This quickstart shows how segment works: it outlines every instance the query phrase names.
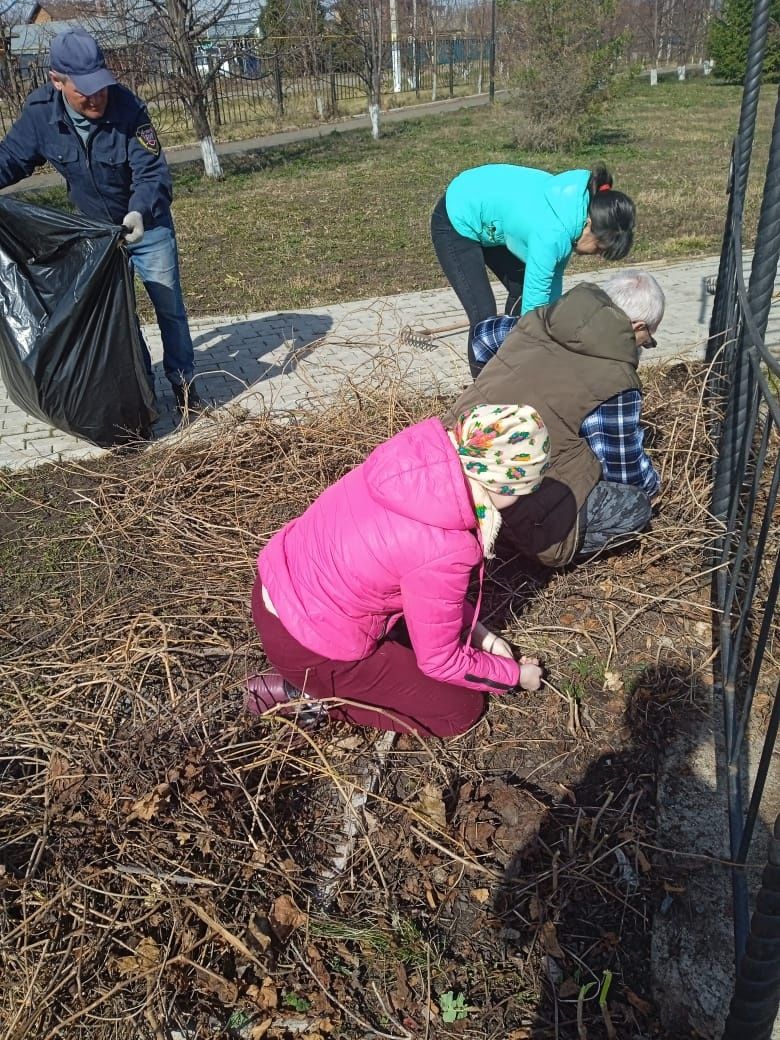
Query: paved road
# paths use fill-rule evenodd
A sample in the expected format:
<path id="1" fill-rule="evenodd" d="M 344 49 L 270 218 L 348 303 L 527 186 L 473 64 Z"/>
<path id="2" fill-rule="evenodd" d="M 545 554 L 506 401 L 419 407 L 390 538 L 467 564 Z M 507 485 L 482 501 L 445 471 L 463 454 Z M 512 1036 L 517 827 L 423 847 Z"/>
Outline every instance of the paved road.
<path id="1" fill-rule="evenodd" d="M 250 412 L 293 409 L 322 402 L 345 385 L 345 381 L 385 380 L 387 385 L 402 383 L 424 392 L 435 387 L 451 391 L 465 385 L 469 378 L 466 360 L 465 331 L 446 332 L 432 341 L 433 350 L 403 343 L 404 327 L 442 329 L 463 322 L 463 314 L 450 288 L 362 300 L 296 311 L 268 312 L 192 320 L 197 363 L 197 384 L 202 396 L 216 403 L 215 415 L 201 417 L 195 426 L 204 432 L 231 408 L 239 407 Z M 665 361 L 678 356 L 703 356 L 712 297 L 706 295 L 705 279 L 718 271 L 716 256 L 670 265 L 649 265 L 666 291 L 667 310 L 653 361 Z M 96 457 L 102 450 L 60 432 L 23 413 L 9 399 L 0 382 L 0 465 L 14 469 L 57 460 Z M 144 328 L 154 362 L 161 419 L 154 429 L 157 440 L 177 436 L 180 426 L 168 385 L 161 373 L 162 348 L 156 325 Z M 780 313 L 770 326 L 773 341 L 779 342 Z M 605 267 L 589 277 L 598 282 L 610 273 Z M 566 278 L 566 288 L 586 276 Z"/>
<path id="2" fill-rule="evenodd" d="M 367 115 L 358 115 L 335 122 L 324 123 L 316 126 L 289 130 L 259 137 L 217 144 L 216 149 L 220 156 L 242 155 L 288 144 L 327 137 L 336 133 L 345 133 L 360 129 L 370 128 L 370 121 Z M 490 103 L 487 93 L 408 106 L 382 112 L 382 123 L 402 122 L 406 120 L 439 115 L 466 108 L 480 107 Z M 63 184 L 63 180 L 57 172 L 36 174 L 0 191 L 0 194 L 12 194 L 33 189 L 47 188 Z M 165 154 L 170 166 L 200 161 L 201 155 L 199 146 L 165 147 Z M 504 90 L 495 92 L 498 98 L 506 96 L 508 92 Z"/>

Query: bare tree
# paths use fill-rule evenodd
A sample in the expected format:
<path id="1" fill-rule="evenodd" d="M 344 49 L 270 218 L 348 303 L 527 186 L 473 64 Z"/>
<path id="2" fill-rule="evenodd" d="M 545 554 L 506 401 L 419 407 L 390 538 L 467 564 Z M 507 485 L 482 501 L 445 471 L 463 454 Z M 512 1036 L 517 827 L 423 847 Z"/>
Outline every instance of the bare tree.
<path id="1" fill-rule="evenodd" d="M 199 143 L 205 172 L 208 177 L 217 178 L 222 177 L 222 170 L 216 150 L 208 113 L 208 92 L 220 68 L 220 63 L 206 71 L 199 69 L 196 57 L 197 44 L 227 14 L 233 0 L 222 0 L 211 9 L 199 10 L 198 0 L 148 0 L 156 13 L 156 26 L 164 41 L 166 53 L 172 57 L 174 63 L 172 85 L 189 114 Z"/>
<path id="2" fill-rule="evenodd" d="M 629 33 L 633 52 L 644 61 L 655 67 L 661 64 L 682 63 L 702 59 L 707 33 L 707 28 L 717 0 L 623 0 L 620 6 L 618 20 Z"/>
<path id="3" fill-rule="evenodd" d="M 466 27 L 468 31 L 479 38 L 480 44 L 480 60 L 477 84 L 477 93 L 482 93 L 484 85 L 484 71 L 485 59 L 491 36 L 491 4 L 486 0 L 482 0 L 470 9 L 470 17 Z"/>
<path id="4" fill-rule="evenodd" d="M 323 40 L 325 16 L 321 0 L 295 0 L 292 24 L 293 35 L 298 39 L 302 54 L 301 69 L 303 75 L 312 81 L 314 92 L 315 110 L 318 118 L 323 119 L 330 113 L 330 106 L 328 102 L 328 93 L 324 67 L 325 51 Z"/>
<path id="5" fill-rule="evenodd" d="M 11 47 L 12 25 L 7 19 L 11 11 L 0 13 L 0 95 L 9 102 L 10 112 L 19 115 L 28 89 L 19 74 L 18 66 L 11 54 Z"/>
<path id="6" fill-rule="evenodd" d="M 446 35 L 451 31 L 451 27 L 457 22 L 457 6 L 450 0 L 429 0 L 424 10 L 423 15 L 431 58 L 432 76 L 431 101 L 437 100 L 440 37 Z"/>
<path id="7" fill-rule="evenodd" d="M 381 0 L 342 0 L 337 9 L 339 33 L 349 39 L 352 48 L 360 52 L 362 59 L 361 77 L 365 83 L 373 138 L 378 139 L 381 132 L 380 126 L 382 69 L 385 56 L 385 27 L 388 20 Z"/>
<path id="8" fill-rule="evenodd" d="M 367 7 L 367 30 L 366 63 L 369 75 L 370 90 L 368 106 L 373 138 L 378 139 L 380 135 L 381 87 L 383 55 L 383 12 L 380 0 L 369 0 Z"/>
<path id="9" fill-rule="evenodd" d="M 107 12 L 126 33 L 128 50 L 122 63 L 127 65 L 126 77 L 132 82 L 138 68 L 145 64 L 138 59 L 145 50 L 150 68 L 164 69 L 168 87 L 187 112 L 199 143 L 205 172 L 208 177 L 217 178 L 222 177 L 222 170 L 216 150 L 209 115 L 208 99 L 216 80 L 233 54 L 221 51 L 219 61 L 206 63 L 197 50 L 211 30 L 230 15 L 236 16 L 240 0 L 106 0 Z"/>

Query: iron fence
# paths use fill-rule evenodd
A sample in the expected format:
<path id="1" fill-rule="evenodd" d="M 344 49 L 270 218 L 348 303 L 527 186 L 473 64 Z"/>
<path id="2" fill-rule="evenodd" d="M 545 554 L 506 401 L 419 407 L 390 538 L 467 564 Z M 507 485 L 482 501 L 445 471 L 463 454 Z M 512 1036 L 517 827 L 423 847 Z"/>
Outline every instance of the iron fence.
<path id="1" fill-rule="evenodd" d="M 766 866 L 752 917 L 747 865 L 780 724 L 780 689 L 772 649 L 778 635 L 775 615 L 780 584 L 780 555 L 777 544 L 780 467 L 780 364 L 767 347 L 766 335 L 780 254 L 780 95 L 777 104 L 749 282 L 745 284 L 743 260 L 743 215 L 767 38 L 771 0 L 755 2 L 739 128 L 733 145 L 727 217 L 708 345 L 708 394 L 717 418 L 712 431 L 718 445 L 711 510 L 722 528 L 714 547 L 713 598 L 716 615 L 715 687 L 724 709 L 725 757 L 733 900 L 736 983 L 724 1034 L 726 1040 L 769 1040 L 780 1004 L 780 818 L 776 821 Z M 760 728 L 753 710 L 757 691 L 770 693 L 772 708 L 765 725 L 758 764 L 753 777 L 747 759 L 752 729 Z"/>
<path id="2" fill-rule="evenodd" d="M 291 115 L 321 119 L 334 118 L 366 99 L 369 77 L 361 41 L 342 37 L 322 38 L 312 46 L 301 40 L 256 41 L 236 38 L 196 49 L 196 69 L 206 87 L 207 112 L 213 127 L 239 125 Z M 384 96 L 412 95 L 424 99 L 452 97 L 459 93 L 478 93 L 487 88 L 490 54 L 489 37 L 444 36 L 433 39 L 408 39 L 396 43 L 396 69 L 389 40 L 382 48 L 382 92 Z M 162 135 L 192 130 L 192 118 L 177 88 L 177 69 L 170 57 L 141 44 L 110 55 L 109 61 L 120 79 L 145 101 Z M 4 134 L 19 114 L 27 94 L 48 79 L 48 65 L 45 56 L 24 62 L 19 68 L 0 67 L 0 129 Z"/>

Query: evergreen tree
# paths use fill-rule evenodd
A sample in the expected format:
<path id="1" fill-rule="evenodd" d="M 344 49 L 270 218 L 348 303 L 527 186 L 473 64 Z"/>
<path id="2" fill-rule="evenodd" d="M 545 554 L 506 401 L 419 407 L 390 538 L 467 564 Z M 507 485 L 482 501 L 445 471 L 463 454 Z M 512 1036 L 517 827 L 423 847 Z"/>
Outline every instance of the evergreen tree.
<path id="1" fill-rule="evenodd" d="M 715 64 L 715 74 L 722 79 L 742 82 L 745 76 L 747 53 L 754 5 L 753 0 L 725 0 L 722 12 L 710 25 L 708 40 L 708 51 Z M 773 81 L 780 79 L 780 0 L 773 0 L 770 10 L 767 45 L 764 62 L 764 77 Z"/>

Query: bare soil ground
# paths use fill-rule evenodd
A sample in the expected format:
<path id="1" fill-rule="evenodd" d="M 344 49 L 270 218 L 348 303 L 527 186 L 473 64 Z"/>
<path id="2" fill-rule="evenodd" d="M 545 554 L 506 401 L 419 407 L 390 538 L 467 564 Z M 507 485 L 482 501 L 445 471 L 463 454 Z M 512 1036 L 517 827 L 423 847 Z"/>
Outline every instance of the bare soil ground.
<path id="1" fill-rule="evenodd" d="M 442 400 L 404 401 L 392 386 L 350 393 L 329 411 L 307 416 L 199 420 L 204 436 L 100 460 L 0 477 L 0 847 L 0 960 L 3 970 L 0 1022 L 4 1038 L 102 1038 L 344 1037 L 639 1040 L 660 1035 L 650 994 L 649 939 L 653 913 L 665 899 L 685 899 L 685 870 L 654 842 L 655 761 L 678 718 L 698 711 L 711 660 L 707 488 L 711 452 L 702 423 L 700 373 L 680 364 L 665 373 L 646 372 L 646 419 L 665 488 L 650 532 L 620 553 L 562 573 L 534 571 L 506 557 L 491 566 L 485 619 L 523 651 L 543 654 L 549 682 L 536 694 L 494 699 L 473 732 L 448 743 L 401 738 L 379 757 L 376 732 L 330 727 L 307 736 L 282 718 L 257 720 L 242 713 L 242 680 L 265 665 L 248 608 L 255 553 L 272 532 L 400 425 L 441 410 Z M 347 821 L 354 840 L 341 871 L 330 864 Z"/>

